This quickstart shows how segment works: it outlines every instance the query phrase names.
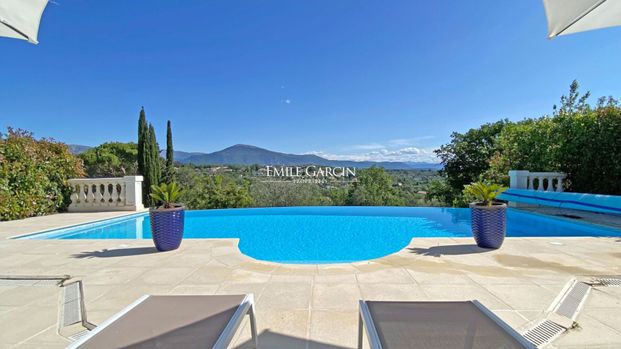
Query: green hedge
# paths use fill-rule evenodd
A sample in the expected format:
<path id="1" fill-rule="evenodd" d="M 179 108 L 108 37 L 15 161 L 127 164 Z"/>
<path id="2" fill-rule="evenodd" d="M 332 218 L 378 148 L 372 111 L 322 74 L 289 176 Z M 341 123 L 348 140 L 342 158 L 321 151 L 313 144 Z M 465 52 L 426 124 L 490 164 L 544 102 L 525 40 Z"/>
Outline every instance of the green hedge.
<path id="1" fill-rule="evenodd" d="M 70 202 L 71 189 L 66 181 L 71 178 L 84 176 L 82 162 L 77 157 L 73 156 L 66 145 L 49 139 L 35 139 L 31 133 L 23 130 L 14 130 L 9 128 L 7 134 L 0 134 L 0 220 L 10 220 L 54 213 L 67 207 Z"/>
<path id="2" fill-rule="evenodd" d="M 508 170 L 553 171 L 565 172 L 568 176 L 566 183 L 568 191 L 601 194 L 621 195 L 621 105 L 612 97 L 600 98 L 595 105 L 588 105 L 589 93 L 582 95 L 578 92 L 578 85 L 575 81 L 571 84 L 569 94 L 561 98 L 560 108 L 555 108 L 553 115 L 536 118 L 530 118 L 517 122 L 510 122 L 506 120 L 480 126 L 465 133 L 453 133 L 450 142 L 435 151 L 444 164 L 443 174 L 446 180 L 435 182 L 428 187 L 428 196 L 456 206 L 463 206 L 467 203 L 461 194 L 465 184 L 479 180 L 487 180 L 508 185 Z"/>

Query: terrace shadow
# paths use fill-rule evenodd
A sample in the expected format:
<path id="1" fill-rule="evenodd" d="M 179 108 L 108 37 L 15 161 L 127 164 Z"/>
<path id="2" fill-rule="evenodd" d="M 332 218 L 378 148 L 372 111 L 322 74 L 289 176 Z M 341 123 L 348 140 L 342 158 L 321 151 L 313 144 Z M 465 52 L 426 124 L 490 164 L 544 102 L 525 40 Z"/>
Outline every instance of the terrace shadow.
<path id="1" fill-rule="evenodd" d="M 136 247 L 134 248 L 105 249 L 97 251 L 87 251 L 74 254 L 71 257 L 81 259 L 88 258 L 104 258 L 117 257 L 132 256 L 159 253 L 155 247 Z"/>
<path id="2" fill-rule="evenodd" d="M 269 330 L 265 330 L 258 334 L 258 348 L 281 349 L 294 349 L 298 348 L 302 349 L 306 348 L 315 349 L 347 349 L 348 347 L 339 346 L 337 345 L 320 342 L 297 337 L 274 332 Z M 252 348 L 252 343 L 250 340 L 233 347 L 236 349 L 248 349 Z M 351 335 L 356 336 L 355 332 Z"/>
<path id="3" fill-rule="evenodd" d="M 474 244 L 465 245 L 456 245 L 434 246 L 428 248 L 424 248 L 408 247 L 407 249 L 411 253 L 426 256 L 440 257 L 444 255 L 462 255 L 483 253 L 493 251 L 492 249 L 481 248 Z"/>

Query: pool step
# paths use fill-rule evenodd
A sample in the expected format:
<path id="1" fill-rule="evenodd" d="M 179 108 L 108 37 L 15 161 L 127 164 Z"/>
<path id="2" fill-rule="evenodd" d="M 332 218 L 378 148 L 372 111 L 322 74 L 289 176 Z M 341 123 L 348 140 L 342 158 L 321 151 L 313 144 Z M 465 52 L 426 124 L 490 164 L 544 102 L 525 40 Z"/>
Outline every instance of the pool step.
<path id="1" fill-rule="evenodd" d="M 542 319 L 536 322 L 535 325 L 523 333 L 524 338 L 526 339 L 538 348 L 543 348 L 552 342 L 562 334 L 570 329 L 574 328 L 576 324 L 575 321 L 587 298 L 591 290 L 591 285 L 574 279 L 571 279 L 550 307 L 546 316 Z"/>

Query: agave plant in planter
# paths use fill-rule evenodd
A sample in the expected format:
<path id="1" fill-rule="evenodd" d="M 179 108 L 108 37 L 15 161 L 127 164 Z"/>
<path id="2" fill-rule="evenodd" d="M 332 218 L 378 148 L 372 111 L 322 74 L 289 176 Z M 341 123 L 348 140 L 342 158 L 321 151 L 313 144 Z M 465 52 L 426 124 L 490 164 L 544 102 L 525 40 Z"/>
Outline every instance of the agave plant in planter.
<path id="1" fill-rule="evenodd" d="M 159 206 L 149 210 L 150 214 L 151 228 L 152 238 L 158 251 L 167 251 L 177 249 L 182 241 L 184 228 L 184 221 L 185 211 L 183 206 L 175 203 L 181 193 L 180 189 L 174 182 L 169 184 L 162 184 L 158 186 L 152 186 L 150 195 Z"/>
<path id="2" fill-rule="evenodd" d="M 471 226 L 473 235 L 478 247 L 498 249 L 503 244 L 506 232 L 506 204 L 495 201 L 496 197 L 508 188 L 496 184 L 492 184 L 484 182 L 477 182 L 465 186 L 464 191 L 467 195 L 472 197 L 477 201 L 470 204 L 471 214 Z"/>

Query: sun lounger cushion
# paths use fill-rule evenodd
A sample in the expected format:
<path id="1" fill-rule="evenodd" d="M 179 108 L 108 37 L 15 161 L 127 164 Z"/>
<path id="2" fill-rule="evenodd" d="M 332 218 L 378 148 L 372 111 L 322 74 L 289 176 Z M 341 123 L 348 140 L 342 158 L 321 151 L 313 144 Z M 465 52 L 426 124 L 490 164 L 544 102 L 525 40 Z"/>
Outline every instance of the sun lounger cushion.
<path id="1" fill-rule="evenodd" d="M 182 348 L 187 349 L 202 348 L 211 348 L 216 342 L 244 298 L 244 295 L 228 296 L 150 296 L 134 308 L 106 327 L 104 331 L 96 334 L 87 342 L 79 348 L 95 349 L 128 348 L 136 349 L 145 348 Z"/>
<path id="2" fill-rule="evenodd" d="M 471 302 L 392 302 L 370 301 L 367 304 L 383 349 L 432 348 L 525 348 L 495 322 L 482 312 Z"/>

